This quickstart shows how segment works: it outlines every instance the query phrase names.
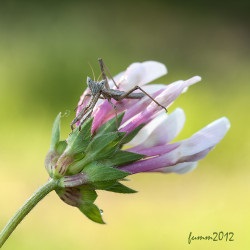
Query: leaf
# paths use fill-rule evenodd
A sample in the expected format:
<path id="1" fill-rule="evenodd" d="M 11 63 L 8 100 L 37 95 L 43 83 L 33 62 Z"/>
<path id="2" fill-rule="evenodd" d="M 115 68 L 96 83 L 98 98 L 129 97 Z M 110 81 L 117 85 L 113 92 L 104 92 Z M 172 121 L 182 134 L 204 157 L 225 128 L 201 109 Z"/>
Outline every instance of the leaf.
<path id="1" fill-rule="evenodd" d="M 81 127 L 81 130 L 79 130 L 79 127 L 76 127 L 73 131 L 69 136 L 67 140 L 68 145 L 66 149 L 67 154 L 72 154 L 74 155 L 84 151 L 89 144 L 92 138 L 91 132 L 91 128 L 93 120 L 93 118 L 86 120 Z"/>
<path id="2" fill-rule="evenodd" d="M 111 180 L 113 181 L 105 181 L 97 182 L 93 183 L 93 187 L 98 190 L 103 190 L 112 192 L 121 193 L 133 193 L 138 192 L 126 186 L 115 180 Z"/>
<path id="3" fill-rule="evenodd" d="M 89 144 L 86 150 L 86 163 L 103 159 L 111 157 L 117 150 L 119 148 L 120 142 L 124 136 L 125 133 L 121 132 L 111 132 L 104 134 L 95 136 L 94 138 Z"/>
<path id="4" fill-rule="evenodd" d="M 119 165 L 130 163 L 141 159 L 145 157 L 145 155 L 135 153 L 127 151 L 121 150 L 119 150 L 119 151 L 115 153 L 109 161 L 111 162 L 113 166 L 121 166 Z"/>
<path id="5" fill-rule="evenodd" d="M 92 183 L 93 188 L 97 190 L 105 190 L 110 187 L 116 183 L 116 180 L 111 180 L 109 181 L 100 181 Z"/>
<path id="6" fill-rule="evenodd" d="M 110 132 L 114 132 L 117 131 L 120 125 L 124 115 L 124 112 L 117 115 L 117 116 L 104 123 L 97 131 L 97 133 L 98 135 Z"/>
<path id="7" fill-rule="evenodd" d="M 122 179 L 130 174 L 130 173 L 120 170 L 116 168 L 103 166 L 104 165 L 98 165 L 98 163 L 93 162 L 84 168 L 82 172 L 87 174 L 87 178 L 92 182 L 96 182 L 105 181 L 115 180 Z"/>
<path id="8" fill-rule="evenodd" d="M 107 191 L 109 191 L 119 193 L 136 193 L 137 191 L 130 188 L 124 185 L 119 182 L 115 182 L 113 185 L 108 188 L 104 189 Z"/>
<path id="9" fill-rule="evenodd" d="M 105 223 L 102 218 L 100 209 L 94 204 L 92 203 L 85 203 L 83 204 L 79 207 L 78 207 L 81 212 L 86 215 L 89 219 L 93 221 L 101 224 L 105 224 Z"/>
<path id="10" fill-rule="evenodd" d="M 60 139 L 60 127 L 61 113 L 59 113 L 54 121 L 52 129 L 52 136 L 51 141 L 50 150 L 55 150 L 56 148 L 56 146 Z"/>
<path id="11" fill-rule="evenodd" d="M 82 200 L 81 204 L 78 206 L 79 210 L 83 213 L 90 219 L 95 222 L 102 224 L 106 224 L 105 223 L 102 218 L 100 209 L 94 204 L 93 203 L 96 199 L 97 198 L 97 194 L 95 190 L 93 190 L 89 185 L 80 187 L 81 196 Z"/>
<path id="12" fill-rule="evenodd" d="M 120 142 L 123 144 L 125 144 L 131 141 L 137 134 L 145 125 L 146 124 L 141 124 L 132 131 L 125 136 L 124 137 L 122 141 Z"/>
<path id="13" fill-rule="evenodd" d="M 67 146 L 67 142 L 65 141 L 59 141 L 56 146 L 56 151 L 61 155 L 65 150 Z"/>
<path id="14" fill-rule="evenodd" d="M 97 196 L 97 194 L 96 192 L 91 185 L 81 185 L 83 186 L 75 187 L 67 187 L 61 188 L 61 187 L 56 189 L 56 192 L 61 199 L 66 203 L 69 205 L 78 207 L 82 205 L 80 204 L 87 203 L 92 203 L 96 200 Z"/>
<path id="15" fill-rule="evenodd" d="M 74 155 L 74 160 L 68 167 L 66 171 L 66 175 L 73 175 L 78 173 L 81 172 L 84 167 L 85 158 L 84 160 L 85 155 L 81 153 L 80 153 L 76 155 Z"/>
<path id="16" fill-rule="evenodd" d="M 97 196 L 97 194 L 95 190 L 89 185 L 84 185 L 80 187 L 79 187 L 81 195 L 81 198 L 83 202 L 87 202 L 92 203 L 96 200 Z"/>

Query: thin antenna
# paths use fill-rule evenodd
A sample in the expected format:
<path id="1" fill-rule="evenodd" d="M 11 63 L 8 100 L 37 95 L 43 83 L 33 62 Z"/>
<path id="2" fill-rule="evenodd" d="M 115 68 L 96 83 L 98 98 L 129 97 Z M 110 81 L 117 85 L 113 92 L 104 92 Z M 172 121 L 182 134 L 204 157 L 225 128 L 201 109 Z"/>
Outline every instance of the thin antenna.
<path id="1" fill-rule="evenodd" d="M 102 73 L 101 72 L 98 76 L 97 81 L 98 83 L 100 76 L 101 78 Z"/>
<path id="2" fill-rule="evenodd" d="M 89 67 L 90 65 L 91 71 L 95 82 L 95 74 L 93 69 L 90 63 L 88 63 Z"/>

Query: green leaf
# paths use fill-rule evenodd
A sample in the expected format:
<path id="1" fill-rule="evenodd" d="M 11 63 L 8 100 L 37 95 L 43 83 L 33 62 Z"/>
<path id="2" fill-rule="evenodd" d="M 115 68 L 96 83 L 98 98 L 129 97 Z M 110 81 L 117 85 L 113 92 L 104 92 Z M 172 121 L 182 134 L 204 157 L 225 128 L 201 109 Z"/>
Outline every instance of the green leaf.
<path id="1" fill-rule="evenodd" d="M 86 150 L 86 163 L 111 157 L 117 150 L 120 146 L 120 142 L 124 136 L 125 133 L 119 132 L 111 132 L 104 134 L 95 136 L 94 138 L 89 144 Z"/>
<path id="2" fill-rule="evenodd" d="M 97 194 L 96 192 L 91 185 L 81 185 L 83 186 L 75 187 L 63 187 L 65 188 L 58 187 L 56 190 L 56 192 L 61 199 L 66 203 L 72 206 L 76 206 L 77 207 L 81 206 L 81 204 L 86 203 L 92 203 L 96 200 L 97 196 Z"/>
<path id="3" fill-rule="evenodd" d="M 100 209 L 94 204 L 92 203 L 83 203 L 79 208 L 80 211 L 84 214 L 91 220 L 98 223 L 102 224 L 106 224 L 105 223 L 102 218 Z"/>
<path id="4" fill-rule="evenodd" d="M 88 178 L 91 182 L 95 182 L 106 181 L 122 179 L 127 176 L 129 175 L 129 173 L 118 169 L 117 168 L 102 166 L 104 165 L 100 165 L 97 163 L 93 162 L 84 168 L 82 172 L 87 174 Z"/>
<path id="5" fill-rule="evenodd" d="M 129 133 L 125 136 L 124 137 L 122 141 L 120 142 L 123 144 L 125 144 L 131 141 L 137 134 L 145 125 L 146 124 L 142 124 L 140 125 L 133 130 L 133 131 Z"/>
<path id="6" fill-rule="evenodd" d="M 103 190 L 112 192 L 121 193 L 133 193 L 138 192 L 126 186 L 115 180 L 111 180 L 113 181 L 105 181 L 97 182 L 93 183 L 93 187 L 98 190 Z"/>
<path id="7" fill-rule="evenodd" d="M 68 145 L 66 149 L 67 154 L 71 154 L 74 155 L 84 151 L 89 144 L 92 138 L 91 132 L 91 128 L 93 120 L 93 118 L 89 119 L 88 118 L 81 127 L 81 131 L 77 126 L 69 136 L 67 140 Z"/>
<path id="8" fill-rule="evenodd" d="M 116 180 L 111 180 L 109 181 L 100 181 L 92 183 L 93 188 L 97 190 L 105 190 L 110 187 L 116 183 Z"/>
<path id="9" fill-rule="evenodd" d="M 122 119 L 124 115 L 124 112 L 117 115 L 117 116 L 104 123 L 97 131 L 97 133 L 98 135 L 110 132 L 114 132 L 117 131 L 121 123 Z"/>
<path id="10" fill-rule="evenodd" d="M 81 195 L 81 198 L 83 202 L 92 203 L 96 200 L 97 196 L 97 194 L 95 190 L 89 185 L 84 185 L 79 187 Z"/>
<path id="11" fill-rule="evenodd" d="M 109 191 L 119 193 L 136 193 L 137 191 L 130 188 L 118 182 L 115 182 L 113 185 L 108 188 L 104 189 L 107 191 Z"/>
<path id="12" fill-rule="evenodd" d="M 84 167 L 85 158 L 84 160 L 85 154 L 80 153 L 76 155 L 74 155 L 74 160 L 68 167 L 66 173 L 66 175 L 73 175 L 78 173 L 81 172 Z"/>
<path id="13" fill-rule="evenodd" d="M 119 151 L 115 153 L 109 161 L 111 162 L 113 166 L 118 166 L 124 164 L 130 163 L 141 159 L 145 157 L 145 155 L 139 154 L 137 154 L 132 152 L 120 150 Z"/>
<path id="14" fill-rule="evenodd" d="M 65 150 L 67 146 L 67 142 L 65 141 L 59 141 L 56 146 L 56 151 L 61 155 Z"/>
<path id="15" fill-rule="evenodd" d="M 133 193 L 138 192 L 126 186 L 115 180 L 111 180 L 113 181 L 107 181 L 97 182 L 93 183 L 94 188 L 100 190 L 104 190 L 119 193 Z"/>
<path id="16" fill-rule="evenodd" d="M 50 147 L 50 150 L 55 150 L 56 148 L 56 146 L 60 139 L 60 127 L 61 113 L 59 113 L 54 121 L 52 129 L 52 135 Z"/>
<path id="17" fill-rule="evenodd" d="M 97 196 L 96 192 L 90 186 L 86 185 L 85 185 L 78 188 L 72 187 L 74 188 L 57 188 L 56 191 L 59 196 L 63 201 L 69 205 L 73 206 L 78 207 L 81 212 L 85 214 L 88 218 L 95 222 L 102 224 L 104 224 L 104 222 L 102 218 L 101 213 L 97 206 L 93 203 L 95 200 Z"/>

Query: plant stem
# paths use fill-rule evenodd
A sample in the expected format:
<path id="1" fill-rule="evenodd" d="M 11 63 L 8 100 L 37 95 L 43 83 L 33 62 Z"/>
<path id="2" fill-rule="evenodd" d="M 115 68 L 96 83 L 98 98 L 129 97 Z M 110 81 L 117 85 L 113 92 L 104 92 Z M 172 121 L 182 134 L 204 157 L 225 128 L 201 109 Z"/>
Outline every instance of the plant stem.
<path id="1" fill-rule="evenodd" d="M 8 222 L 0 234 L 0 249 L 2 246 L 8 238 L 18 225 L 25 217 L 36 205 L 38 202 L 42 200 L 45 196 L 56 188 L 57 184 L 56 180 L 50 179 L 49 181 L 38 189 L 24 204 L 15 214 Z"/>

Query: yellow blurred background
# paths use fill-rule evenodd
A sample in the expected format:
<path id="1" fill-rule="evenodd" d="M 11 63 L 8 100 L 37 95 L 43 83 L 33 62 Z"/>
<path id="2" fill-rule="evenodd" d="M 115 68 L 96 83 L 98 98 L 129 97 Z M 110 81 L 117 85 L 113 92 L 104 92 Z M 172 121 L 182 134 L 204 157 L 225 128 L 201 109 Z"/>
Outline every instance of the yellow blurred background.
<path id="1" fill-rule="evenodd" d="M 197 0 L 183 1 L 125 1 L 121 2 L 67 1 L 37 1 L 1 1 L 0 16 L 0 170 L 0 229 L 32 193 L 47 180 L 48 176 L 44 168 L 44 158 L 49 146 L 52 122 L 59 111 L 66 113 L 62 123 L 63 136 L 66 137 L 70 130 L 69 124 L 74 116 L 74 109 L 82 92 L 86 86 L 85 82 L 86 76 L 92 76 L 89 64 L 93 67 L 95 74 L 99 74 L 97 58 L 102 57 L 113 75 L 123 70 L 133 61 L 156 60 L 168 65 L 169 74 L 158 81 L 167 84 L 180 79 L 186 79 L 194 75 L 202 75 L 202 82 L 190 88 L 188 92 L 180 97 L 169 110 L 171 112 L 176 107 L 182 107 L 186 113 L 186 125 L 179 139 L 187 137 L 212 121 L 222 116 L 226 116 L 230 119 L 232 127 L 222 142 L 201 162 L 196 170 L 186 175 L 141 174 L 130 177 L 129 186 L 139 191 L 137 194 L 126 195 L 101 192 L 96 202 L 104 211 L 105 225 L 98 225 L 89 220 L 76 209 L 61 202 L 55 193 L 49 194 L 27 217 L 8 240 L 4 249 L 111 249 L 131 250 L 170 249 L 250 249 L 249 231 L 250 227 L 250 174 L 249 109 L 250 35 L 249 31 L 248 2 L 210 1 L 205 4 Z M 234 232 L 234 241 L 194 241 L 188 245 L 189 234 L 206 236 L 221 232 Z"/>

